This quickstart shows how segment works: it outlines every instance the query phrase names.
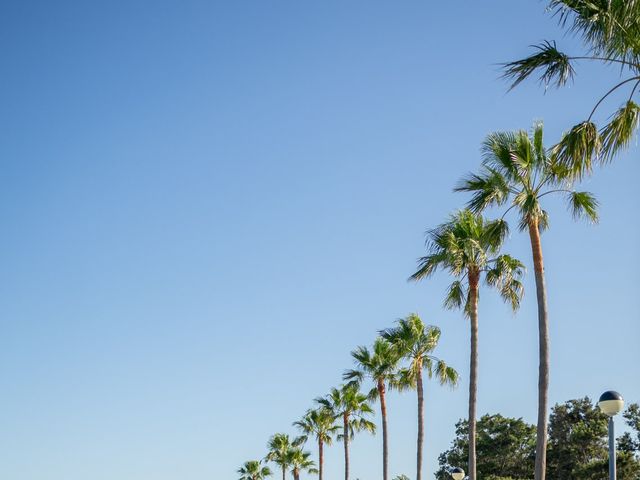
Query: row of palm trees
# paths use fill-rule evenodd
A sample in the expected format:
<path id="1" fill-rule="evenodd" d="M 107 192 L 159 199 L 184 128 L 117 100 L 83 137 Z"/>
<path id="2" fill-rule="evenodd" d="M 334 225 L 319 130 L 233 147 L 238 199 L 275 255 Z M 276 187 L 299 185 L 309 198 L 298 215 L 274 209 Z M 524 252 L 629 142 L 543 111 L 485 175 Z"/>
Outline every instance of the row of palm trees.
<path id="1" fill-rule="evenodd" d="M 509 213 L 517 214 L 519 229 L 528 233 L 533 261 L 538 315 L 539 359 L 536 457 L 534 478 L 544 480 L 546 467 L 547 419 L 549 379 L 549 322 L 541 235 L 549 226 L 548 212 L 542 204 L 552 195 L 563 195 L 573 216 L 597 221 L 597 201 L 590 193 L 575 191 L 572 183 L 591 173 L 593 163 L 608 163 L 617 154 L 627 148 L 640 123 L 640 107 L 632 100 L 640 85 L 640 54 L 637 47 L 640 28 L 640 0 L 613 0 L 605 2 L 592 2 L 584 0 L 550 0 L 549 9 L 560 19 L 560 25 L 569 29 L 583 40 L 586 51 L 579 55 L 570 55 L 558 50 L 555 42 L 547 41 L 537 46 L 531 56 L 504 64 L 504 76 L 513 81 L 512 88 L 538 72 L 544 85 L 564 86 L 576 74 L 573 65 L 578 60 L 620 65 L 620 76 L 627 75 L 599 99 L 586 120 L 577 124 L 551 148 L 544 148 L 542 123 L 535 124 L 532 131 L 500 132 L 489 135 L 482 145 L 482 164 L 479 172 L 470 174 L 457 185 L 455 190 L 472 194 L 464 209 L 455 213 L 444 223 L 428 233 L 428 253 L 420 261 L 412 280 L 423 280 L 441 268 L 455 278 L 445 296 L 444 307 L 461 309 L 470 322 L 469 450 L 468 471 L 470 480 L 477 478 L 475 454 L 478 353 L 478 294 L 481 283 L 494 288 L 513 310 L 518 310 L 523 292 L 521 280 L 525 269 L 520 261 L 501 252 L 509 228 L 505 220 Z M 370 351 L 361 347 L 353 353 L 360 368 L 344 374 L 349 383 L 329 395 L 299 423 L 304 424 L 309 415 L 326 416 L 327 427 L 304 427 L 318 439 L 320 476 L 322 471 L 322 445 L 330 443 L 338 427 L 335 423 L 339 412 L 347 412 L 341 436 L 345 449 L 345 475 L 348 479 L 348 437 L 360 429 L 370 429 L 362 418 L 372 410 L 359 407 L 357 416 L 350 410 L 336 407 L 333 399 L 356 398 L 379 399 L 382 417 L 383 437 L 383 479 L 387 480 L 386 391 L 390 388 L 415 388 L 418 393 L 417 479 L 421 480 L 423 422 L 422 415 L 422 372 L 425 367 L 429 375 L 436 375 L 442 383 L 456 384 L 456 373 L 430 357 L 419 356 L 420 348 L 416 347 L 414 356 L 408 354 L 408 345 L 399 340 L 401 329 L 417 328 L 418 317 L 408 317 L 391 330 L 383 332 Z M 606 98 L 625 87 L 632 88 L 626 102 L 609 119 L 608 123 L 599 130 L 592 117 Z M 395 370 L 383 359 L 385 350 L 409 360 L 409 365 Z M 374 388 L 368 396 L 355 390 L 365 378 L 373 380 Z M 481 216 L 490 207 L 502 208 L 500 219 L 487 220 Z M 423 327 L 423 334 L 432 339 L 440 334 L 436 327 Z M 258 463 L 254 468 L 267 468 Z M 319 421 L 315 416 L 310 425 Z"/>
<path id="2" fill-rule="evenodd" d="M 313 408 L 309 409 L 300 420 L 292 424 L 301 431 L 301 436 L 291 439 L 288 434 L 278 433 L 271 437 L 267 445 L 269 451 L 263 460 L 273 462 L 281 468 L 283 480 L 288 470 L 292 473 L 294 480 L 298 480 L 300 471 L 319 474 L 319 480 L 323 480 L 324 462 L 324 447 L 332 444 L 334 439 L 342 442 L 344 451 L 344 480 L 350 479 L 350 443 L 356 434 L 362 432 L 376 433 L 376 424 L 369 420 L 374 413 L 372 402 L 379 401 L 382 426 L 383 460 L 383 480 L 388 480 L 388 421 L 386 395 L 389 390 L 416 390 L 418 406 L 417 465 L 416 479 L 421 480 L 424 430 L 424 398 L 423 383 L 424 377 L 434 378 L 442 385 L 456 386 L 459 374 L 442 360 L 432 355 L 439 342 L 441 331 L 436 326 L 425 325 L 418 315 L 412 314 L 398 321 L 394 327 L 381 331 L 371 347 L 360 346 L 351 352 L 356 367 L 344 372 L 343 379 L 346 383 L 331 389 L 327 395 L 315 399 Z M 247 461 L 239 470 L 241 480 L 261 480 L 273 473 L 260 460 Z M 318 451 L 318 469 L 303 446 L 311 438 L 316 442 Z"/>
<path id="3" fill-rule="evenodd" d="M 409 279 L 422 281 L 441 269 L 453 277 L 442 304 L 448 309 L 460 309 L 470 322 L 470 366 L 468 414 L 469 430 L 469 480 L 476 480 L 476 417 L 478 370 L 479 291 L 482 284 L 496 290 L 500 296 L 514 311 L 518 309 L 524 292 L 522 280 L 524 273 L 524 263 L 501 251 L 510 229 L 505 217 L 510 213 L 517 214 L 519 229 L 528 231 L 533 260 L 537 296 L 540 364 L 539 377 L 537 452 L 537 461 L 543 464 L 546 451 L 549 368 L 549 330 L 541 234 L 548 226 L 548 214 L 543 205 L 547 196 L 564 195 L 573 216 L 597 221 L 597 202 L 591 193 L 574 190 L 575 172 L 544 146 L 542 123 L 535 123 L 532 131 L 500 132 L 489 134 L 482 146 L 482 164 L 479 172 L 468 175 L 455 187 L 456 191 L 472 193 L 465 208 L 452 214 L 447 221 L 427 233 L 427 254 L 419 260 L 417 269 Z M 309 471 L 316 467 L 307 455 L 304 467 L 288 459 L 301 449 L 311 435 L 318 444 L 318 473 L 321 480 L 323 469 L 323 447 L 330 444 L 334 437 L 342 441 L 344 449 L 345 480 L 349 480 L 349 444 L 355 433 L 363 431 L 374 432 L 376 427 L 368 418 L 373 412 L 370 402 L 379 400 L 382 428 L 383 458 L 383 480 L 388 480 L 388 445 L 386 392 L 390 389 L 417 391 L 418 417 L 416 480 L 421 480 L 424 427 L 423 372 L 439 380 L 441 384 L 455 385 L 459 379 L 456 371 L 431 355 L 440 337 L 440 329 L 424 324 L 416 314 L 398 321 L 393 328 L 381 331 L 371 348 L 359 347 L 351 352 L 357 367 L 345 372 L 343 378 L 347 383 L 315 401 L 316 407 L 308 411 L 302 419 L 294 424 L 302 431 L 303 436 L 279 446 L 282 433 L 270 439 L 268 459 L 281 466 L 284 480 L 287 468 L 291 468 L 295 480 L 301 468 Z M 488 220 L 481 215 L 488 207 L 504 207 L 500 219 Z M 366 380 L 373 386 L 364 394 L 360 389 Z"/>

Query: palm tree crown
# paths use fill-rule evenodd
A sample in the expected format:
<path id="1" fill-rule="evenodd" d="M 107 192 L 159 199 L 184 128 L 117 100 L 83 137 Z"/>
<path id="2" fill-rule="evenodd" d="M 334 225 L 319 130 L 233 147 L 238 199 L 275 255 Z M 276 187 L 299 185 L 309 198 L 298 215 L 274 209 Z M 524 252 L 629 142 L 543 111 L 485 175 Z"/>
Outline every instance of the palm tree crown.
<path id="1" fill-rule="evenodd" d="M 378 398 L 379 392 L 376 386 L 381 382 L 392 388 L 397 385 L 397 378 L 398 365 L 402 357 L 389 341 L 379 336 L 375 341 L 371 350 L 364 346 L 358 347 L 350 353 L 356 364 L 357 368 L 345 371 L 343 379 L 352 381 L 360 385 L 367 378 L 372 380 L 375 385 L 369 393 L 369 398 L 374 399 Z"/>
<path id="2" fill-rule="evenodd" d="M 640 51 L 638 47 L 640 36 L 640 0 L 552 0 L 549 7 L 559 19 L 560 24 L 581 37 L 587 49 L 585 54 L 571 56 L 558 50 L 555 42 L 547 41 L 534 47 L 536 51 L 528 57 L 504 64 L 504 76 L 513 81 L 511 89 L 538 71 L 540 81 L 546 85 L 552 83 L 559 87 L 573 79 L 575 71 L 573 64 L 580 60 L 593 61 L 617 66 L 621 80 L 598 100 L 586 120 L 577 124 L 566 134 L 555 148 L 560 162 L 579 174 L 591 168 L 592 160 L 609 161 L 621 150 L 627 147 L 637 130 L 640 117 L 640 107 L 632 100 L 640 85 Z M 598 128 L 593 120 L 597 110 L 605 99 L 622 88 L 628 88 L 626 100 L 603 127 Z"/>
<path id="3" fill-rule="evenodd" d="M 469 208 L 475 212 L 479 212 L 490 206 L 509 204 L 509 209 L 516 209 L 520 218 L 520 228 L 525 229 L 532 223 L 536 223 L 541 230 L 548 226 L 548 215 L 541 205 L 541 198 L 547 195 L 556 193 L 565 195 L 569 207 L 574 217 L 584 217 L 597 222 L 597 202 L 591 193 L 575 191 L 571 186 L 575 177 L 570 169 L 560 162 L 555 154 L 544 147 L 543 140 L 543 126 L 541 122 L 535 122 L 531 136 L 524 129 L 516 132 L 498 132 L 490 134 L 485 140 L 482 147 L 483 163 L 480 174 L 470 174 L 454 189 L 457 191 L 470 192 L 474 195 L 468 203 Z"/>
<path id="4" fill-rule="evenodd" d="M 334 435 L 339 429 L 334 416 L 331 411 L 326 408 L 309 409 L 302 418 L 301 420 L 294 422 L 294 426 L 298 427 L 303 434 L 304 441 L 308 440 L 308 436 L 312 435 L 317 441 L 321 441 L 327 445 L 331 445 Z"/>
<path id="5" fill-rule="evenodd" d="M 311 453 L 304 451 L 299 447 L 294 447 L 289 450 L 288 455 L 288 461 L 294 480 L 299 480 L 300 473 L 303 471 L 314 474 L 319 472 L 315 467 L 315 462 L 310 459 Z"/>
<path id="6" fill-rule="evenodd" d="M 245 462 L 241 468 L 239 468 L 237 472 L 240 474 L 239 480 L 263 480 L 272 474 L 271 470 L 266 466 L 262 465 L 261 461 L 255 460 Z"/>
<path id="7" fill-rule="evenodd" d="M 437 346 L 441 333 L 440 328 L 425 324 L 417 314 L 411 314 L 405 318 L 397 320 L 397 326 L 380 332 L 382 338 L 390 342 L 401 355 L 409 360 L 409 366 L 400 370 L 400 375 L 396 383 L 397 388 L 414 388 L 418 374 L 425 370 L 429 378 L 435 377 L 441 384 L 455 386 L 458 381 L 458 374 L 454 369 L 441 360 L 431 354 Z"/>
<path id="8" fill-rule="evenodd" d="M 523 263 L 506 254 L 498 255 L 501 246 L 508 231 L 508 225 L 503 220 L 486 221 L 480 216 L 473 213 L 469 210 L 462 210 L 451 216 L 449 221 L 429 232 L 427 242 L 429 254 L 419 259 L 419 268 L 409 279 L 420 280 L 430 276 L 440 268 L 447 270 L 451 275 L 457 278 L 450 286 L 444 304 L 448 308 L 464 308 L 465 313 L 469 315 L 470 285 L 479 280 L 481 273 L 485 273 L 485 281 L 488 285 L 497 287 L 502 298 L 510 303 L 514 309 L 518 308 L 523 289 L 520 279 L 523 273 Z"/>
<path id="9" fill-rule="evenodd" d="M 289 453 L 291 449 L 300 445 L 303 443 L 303 438 L 299 437 L 291 441 L 289 435 L 281 433 L 277 433 L 270 438 L 268 442 L 268 453 L 266 457 L 266 460 L 275 462 L 282 470 L 282 479 L 286 479 L 286 471 L 290 465 L 290 460 Z"/>
<path id="10" fill-rule="evenodd" d="M 362 431 L 375 432 L 376 428 L 374 423 L 370 421 L 366 418 L 374 413 L 369 401 L 368 396 L 360 392 L 357 384 L 350 383 L 342 386 L 341 388 L 332 388 L 330 392 L 326 397 L 316 399 L 317 403 L 331 411 L 335 418 L 346 415 L 349 420 L 349 438 L 355 433 Z"/>

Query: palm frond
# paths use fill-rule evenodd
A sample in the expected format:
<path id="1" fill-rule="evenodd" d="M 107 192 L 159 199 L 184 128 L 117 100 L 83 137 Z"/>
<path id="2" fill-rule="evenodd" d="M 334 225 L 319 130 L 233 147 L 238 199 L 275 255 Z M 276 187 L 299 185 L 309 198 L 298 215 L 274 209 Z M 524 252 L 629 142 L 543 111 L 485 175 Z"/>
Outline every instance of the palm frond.
<path id="1" fill-rule="evenodd" d="M 634 134 L 637 131 L 640 118 L 640 107 L 634 102 L 630 100 L 616 112 L 610 122 L 602 129 L 600 133 L 602 144 L 602 151 L 600 160 L 604 162 L 611 161 L 614 156 L 622 150 L 627 148 Z"/>
<path id="2" fill-rule="evenodd" d="M 434 273 L 446 260 L 446 255 L 442 252 L 429 255 L 419 258 L 418 263 L 418 267 L 417 271 L 410 276 L 408 280 L 414 281 L 418 281 L 428 277 Z"/>
<path id="3" fill-rule="evenodd" d="M 504 69 L 503 77 L 512 81 L 510 89 L 514 88 L 526 79 L 536 71 L 540 71 L 539 81 L 546 86 L 553 84 L 558 87 L 564 86 L 567 82 L 573 79 L 575 72 L 570 60 L 569 56 L 559 51 L 555 42 L 545 41 L 540 44 L 530 46 L 537 52 L 529 56 L 519 60 L 507 63 L 503 65 Z"/>
<path id="4" fill-rule="evenodd" d="M 508 183 L 505 177 L 497 170 L 485 167 L 484 171 L 479 174 L 470 174 L 459 182 L 453 190 L 457 192 L 472 192 L 473 196 L 467 203 L 468 208 L 476 213 L 480 212 L 492 205 L 502 205 L 507 200 L 509 193 Z"/>
<path id="5" fill-rule="evenodd" d="M 465 289 L 461 281 L 456 280 L 449 286 L 443 305 L 447 309 L 458 309 L 462 308 L 466 301 L 467 294 Z"/>
<path id="6" fill-rule="evenodd" d="M 498 172 L 509 180 L 517 178 L 519 173 L 517 167 L 513 161 L 513 151 L 517 141 L 518 132 L 494 132 L 487 135 L 482 144 L 481 149 L 482 161 L 483 165 L 491 170 Z"/>
<path id="7" fill-rule="evenodd" d="M 591 171 L 593 160 L 598 157 L 602 148 L 602 140 L 595 124 L 589 120 L 576 125 L 567 133 L 562 137 L 559 143 L 552 147 L 552 153 L 555 157 L 557 162 L 569 168 L 573 175 L 579 178 L 584 174 Z"/>
<path id="8" fill-rule="evenodd" d="M 598 202 L 590 192 L 579 192 L 573 191 L 568 194 L 568 199 L 569 207 L 574 218 L 586 218 L 595 223 L 598 223 L 598 214 L 597 212 Z"/>
<path id="9" fill-rule="evenodd" d="M 453 387 L 457 386 L 459 380 L 459 376 L 456 370 L 448 366 L 444 361 L 437 359 L 434 369 L 433 373 L 436 378 L 441 385 L 447 385 L 453 388 Z"/>
<path id="10" fill-rule="evenodd" d="M 343 374 L 343 380 L 348 381 L 355 384 L 360 385 L 364 379 L 364 372 L 357 370 L 349 369 L 351 370 L 346 370 Z"/>
<path id="11" fill-rule="evenodd" d="M 524 264 L 510 255 L 501 255 L 495 259 L 492 267 L 485 273 L 485 282 L 489 285 L 497 288 L 502 298 L 505 302 L 509 303 L 514 311 L 518 309 L 522 298 L 524 294 L 524 288 L 521 280 L 524 274 L 525 268 Z"/>
<path id="12" fill-rule="evenodd" d="M 585 43 L 593 54 L 602 56 L 604 60 L 609 62 L 618 61 L 622 62 L 632 69 L 636 68 L 638 63 L 638 46 L 640 35 L 640 9 L 637 0 L 616 0 L 612 1 L 592 0 L 552 0 L 549 7 L 554 9 L 562 26 L 569 26 L 570 31 L 580 35 Z"/>

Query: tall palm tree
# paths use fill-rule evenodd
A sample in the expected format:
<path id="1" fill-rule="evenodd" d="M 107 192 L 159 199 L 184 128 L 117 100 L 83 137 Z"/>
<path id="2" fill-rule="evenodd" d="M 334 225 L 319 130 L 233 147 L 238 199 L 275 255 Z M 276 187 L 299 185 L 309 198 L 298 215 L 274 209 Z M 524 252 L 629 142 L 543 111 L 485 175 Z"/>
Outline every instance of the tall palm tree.
<path id="1" fill-rule="evenodd" d="M 305 471 L 309 473 L 318 473 L 318 471 L 315 467 L 315 463 L 309 458 L 311 454 L 308 452 L 304 451 L 299 447 L 292 447 L 288 453 L 288 460 L 294 480 L 299 480 L 301 471 Z"/>
<path id="2" fill-rule="evenodd" d="M 357 384 L 350 383 L 337 388 L 332 388 L 329 394 L 325 397 L 316 399 L 316 402 L 321 406 L 330 410 L 335 418 L 342 418 L 343 428 L 342 434 L 338 437 L 342 439 L 344 448 L 345 480 L 349 480 L 349 444 L 350 440 L 356 432 L 367 431 L 371 433 L 375 432 L 376 428 L 375 424 L 367 419 L 369 415 L 373 414 L 373 410 L 370 405 L 367 395 L 361 393 Z"/>
<path id="3" fill-rule="evenodd" d="M 557 156 L 543 146 L 543 123 L 535 123 L 531 136 L 525 131 L 492 133 L 486 139 L 482 147 L 483 165 L 480 174 L 471 174 L 456 187 L 457 191 L 472 192 L 472 197 L 468 204 L 473 211 L 479 212 L 492 205 L 510 205 L 503 216 L 513 208 L 518 214 L 520 229 L 528 231 L 532 252 L 537 295 L 539 342 L 539 358 L 537 436 L 535 472 L 535 480 L 544 480 L 546 468 L 547 423 L 549 377 L 549 334 L 547 302 L 541 234 L 548 224 L 548 215 L 541 205 L 542 198 L 551 194 L 564 195 L 574 217 L 585 217 L 597 222 L 597 202 L 591 193 L 575 191 L 572 186 L 573 170 L 559 160 Z"/>
<path id="4" fill-rule="evenodd" d="M 476 480 L 476 416 L 477 394 L 478 344 L 478 307 L 479 289 L 483 274 L 485 282 L 489 285 L 497 287 L 502 297 L 509 302 L 514 310 L 518 308 L 523 289 L 520 281 L 523 271 L 523 265 L 517 260 L 507 255 L 498 255 L 502 244 L 508 230 L 505 221 L 487 221 L 468 210 L 463 210 L 452 215 L 448 221 L 428 233 L 427 243 L 429 251 L 428 255 L 420 259 L 418 269 L 410 278 L 414 280 L 420 280 L 430 276 L 439 268 L 446 270 L 456 279 L 451 285 L 444 302 L 446 308 L 463 308 L 464 314 L 470 318 L 470 340 L 469 425 L 469 459 L 468 472 L 470 480 Z"/>
<path id="5" fill-rule="evenodd" d="M 286 472 L 290 464 L 289 461 L 290 459 L 288 455 L 291 449 L 300 445 L 303 443 L 304 439 L 301 437 L 296 438 L 292 441 L 288 435 L 283 433 L 277 433 L 270 438 L 267 445 L 268 449 L 268 453 L 266 457 L 266 460 L 276 463 L 282 470 L 282 480 L 286 480 Z"/>
<path id="6" fill-rule="evenodd" d="M 383 480 L 388 480 L 388 446 L 386 392 L 387 388 L 392 387 L 396 384 L 398 367 L 401 357 L 389 342 L 379 336 L 374 342 L 372 352 L 366 347 L 360 346 L 351 353 L 357 367 L 356 369 L 347 370 L 343 376 L 345 380 L 353 381 L 359 385 L 368 377 L 375 385 L 368 395 L 371 400 L 379 399 L 382 422 L 383 446 Z"/>
<path id="7" fill-rule="evenodd" d="M 318 468 L 319 480 L 323 480 L 324 449 L 324 445 L 331 445 L 333 437 L 340 428 L 336 423 L 336 418 L 328 408 L 321 407 L 316 409 L 311 409 L 307 411 L 301 420 L 294 422 L 294 426 L 298 427 L 301 431 L 305 440 L 311 435 L 315 436 L 318 446 Z"/>
<path id="8" fill-rule="evenodd" d="M 540 81 L 547 85 L 551 83 L 560 88 L 574 78 L 574 65 L 575 61 L 593 61 L 606 65 L 615 65 L 619 76 L 608 91 L 596 101 L 587 119 L 577 124 L 564 136 L 556 147 L 559 161 L 579 174 L 590 169 L 592 160 L 609 161 L 621 150 L 627 147 L 637 131 L 640 117 L 640 106 L 633 101 L 634 95 L 640 92 L 640 51 L 638 47 L 640 40 L 640 0 L 550 0 L 550 9 L 559 19 L 561 25 L 582 38 L 586 51 L 576 55 L 569 55 L 558 50 L 555 42 L 547 41 L 535 46 L 535 52 L 528 57 L 504 64 L 504 76 L 512 80 L 511 89 L 536 72 L 540 74 Z M 626 100 L 619 109 L 610 116 L 607 124 L 598 129 L 592 118 L 607 97 L 620 92 L 622 88 L 627 88 Z"/>
<path id="9" fill-rule="evenodd" d="M 242 467 L 238 469 L 237 473 L 241 474 L 239 480 L 263 480 L 272 474 L 271 470 L 266 466 L 262 465 L 261 461 L 255 460 L 244 462 Z"/>
<path id="10" fill-rule="evenodd" d="M 417 389 L 418 407 L 417 463 L 417 470 L 416 479 L 421 480 L 424 430 L 424 403 L 423 370 L 426 370 L 429 379 L 435 375 L 441 385 L 447 385 L 456 386 L 458 379 L 458 373 L 451 367 L 447 366 L 445 362 L 431 355 L 438 343 L 440 331 L 437 327 L 426 326 L 417 314 L 412 314 L 407 317 L 398 321 L 395 327 L 380 332 L 382 338 L 392 344 L 397 353 L 409 360 L 409 366 L 399 372 L 400 378 L 397 383 L 399 388 L 413 388 Z"/>

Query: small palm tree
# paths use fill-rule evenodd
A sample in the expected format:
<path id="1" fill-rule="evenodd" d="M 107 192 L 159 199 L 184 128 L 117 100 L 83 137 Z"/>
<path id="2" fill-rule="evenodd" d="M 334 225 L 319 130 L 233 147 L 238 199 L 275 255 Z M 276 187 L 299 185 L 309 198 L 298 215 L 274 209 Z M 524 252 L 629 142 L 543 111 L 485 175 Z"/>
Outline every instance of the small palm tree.
<path id="1" fill-rule="evenodd" d="M 467 205 L 475 212 L 479 212 L 490 206 L 509 205 L 504 215 L 513 209 L 518 213 L 520 229 L 528 231 L 532 250 L 537 296 L 540 363 L 539 364 L 537 438 L 535 472 L 535 480 L 544 480 L 546 469 L 547 422 L 549 376 L 549 329 L 541 233 L 548 226 L 548 215 L 541 203 L 543 197 L 553 194 L 564 195 L 574 218 L 584 217 L 597 222 L 597 202 L 591 193 L 575 191 L 572 186 L 573 173 L 554 153 L 544 147 L 542 123 L 536 123 L 530 136 L 526 131 L 493 133 L 488 136 L 483 145 L 483 165 L 480 174 L 471 174 L 456 187 L 457 191 L 471 192 L 473 196 Z"/>
<path id="2" fill-rule="evenodd" d="M 523 289 L 520 279 L 523 272 L 523 265 L 517 260 L 507 255 L 498 255 L 500 249 L 508 230 L 505 221 L 488 221 L 466 209 L 453 214 L 448 221 L 428 233 L 429 254 L 419 260 L 419 269 L 411 276 L 411 280 L 421 280 L 431 275 L 439 268 L 443 268 L 456 278 L 450 287 L 444 303 L 446 308 L 463 308 L 465 313 L 470 318 L 471 336 L 469 399 L 469 464 L 468 468 L 470 480 L 476 480 L 476 454 L 475 450 L 476 428 L 478 343 L 478 303 L 480 282 L 483 274 L 486 283 L 497 287 L 503 299 L 509 302 L 514 310 L 518 308 Z"/>
<path id="3" fill-rule="evenodd" d="M 319 480 L 323 480 L 324 449 L 324 445 L 331 445 L 334 436 L 340 427 L 336 424 L 336 419 L 332 412 L 326 408 L 320 407 L 320 408 L 308 410 L 301 420 L 294 422 L 294 426 L 298 427 L 301 431 L 305 440 L 312 434 L 318 443 L 318 468 Z"/>
<path id="4" fill-rule="evenodd" d="M 315 467 L 315 463 L 310 458 L 311 453 L 304 451 L 298 447 L 294 447 L 289 450 L 288 455 L 288 460 L 294 480 L 299 480 L 301 471 L 305 471 L 314 474 L 319 472 Z"/>
<path id="5" fill-rule="evenodd" d="M 296 438 L 291 442 L 289 435 L 281 433 L 277 433 L 270 438 L 267 445 L 268 449 L 268 453 L 266 457 L 266 460 L 276 463 L 282 470 L 282 480 L 286 480 L 286 471 L 290 465 L 289 460 L 289 453 L 292 448 L 300 445 L 303 443 L 304 439 L 300 437 Z"/>
<path id="6" fill-rule="evenodd" d="M 559 88 L 572 80 L 575 72 L 573 64 L 577 61 L 590 61 L 618 67 L 619 77 L 608 91 L 596 101 L 588 118 L 572 127 L 555 148 L 560 162 L 578 174 L 591 168 L 592 158 L 604 162 L 609 161 L 621 150 L 627 147 L 637 131 L 640 118 L 640 106 L 633 101 L 634 95 L 640 92 L 640 50 L 638 46 L 640 39 L 640 6 L 637 0 L 609 0 L 605 1 L 583 0 L 550 0 L 550 8 L 559 19 L 562 26 L 568 26 L 570 31 L 582 37 L 587 52 L 572 56 L 558 50 L 555 42 L 546 41 L 535 47 L 536 51 L 529 57 L 504 64 L 504 76 L 512 80 L 512 88 L 539 71 L 540 81 L 546 85 L 553 83 Z M 626 101 L 610 117 L 607 124 L 598 129 L 593 120 L 597 110 L 610 95 L 617 93 L 627 87 Z"/>
<path id="7" fill-rule="evenodd" d="M 378 337 L 375 341 L 371 352 L 367 347 L 361 346 L 354 350 L 351 354 L 358 368 L 346 371 L 342 378 L 353 381 L 359 385 L 367 378 L 374 382 L 374 387 L 368 395 L 371 400 L 379 399 L 382 419 L 383 453 L 383 480 L 388 480 L 388 449 L 386 393 L 387 387 L 393 387 L 397 382 L 398 365 L 401 358 L 396 349 L 385 339 Z"/>
<path id="8" fill-rule="evenodd" d="M 438 343 L 440 336 L 440 331 L 437 327 L 426 326 L 417 314 L 411 314 L 406 318 L 398 320 L 397 326 L 380 332 L 382 338 L 390 343 L 399 355 L 409 360 L 409 366 L 399 372 L 399 379 L 396 383 L 399 388 L 416 388 L 418 400 L 417 470 L 416 479 L 421 480 L 424 427 L 424 403 L 423 370 L 427 371 L 427 375 L 430 379 L 435 375 L 442 385 L 456 385 L 458 380 L 458 373 L 451 367 L 447 366 L 445 362 L 431 355 Z"/>
<path id="9" fill-rule="evenodd" d="M 341 418 L 343 425 L 343 432 L 339 437 L 343 442 L 344 450 L 345 476 L 345 480 L 349 480 L 349 442 L 356 432 L 367 431 L 371 433 L 375 432 L 376 428 L 375 424 L 367 419 L 369 415 L 373 414 L 373 410 L 370 405 L 367 395 L 361 393 L 357 384 L 351 383 L 338 388 L 332 388 L 329 394 L 325 397 L 316 399 L 316 402 L 322 407 L 326 408 L 332 412 L 334 418 Z"/>
<path id="10" fill-rule="evenodd" d="M 266 466 L 262 465 L 261 461 L 255 460 L 245 462 L 241 468 L 239 468 L 237 472 L 241 475 L 239 480 L 263 480 L 272 474 L 271 470 Z"/>

